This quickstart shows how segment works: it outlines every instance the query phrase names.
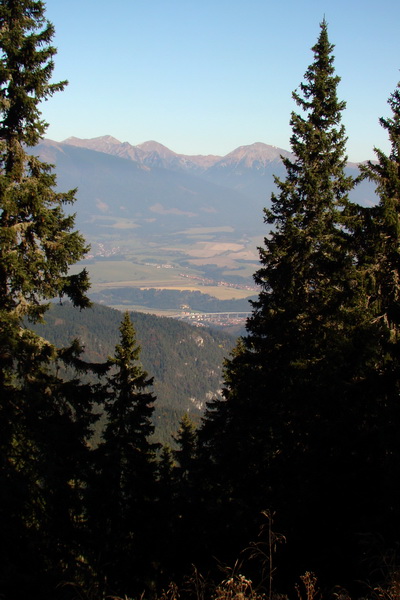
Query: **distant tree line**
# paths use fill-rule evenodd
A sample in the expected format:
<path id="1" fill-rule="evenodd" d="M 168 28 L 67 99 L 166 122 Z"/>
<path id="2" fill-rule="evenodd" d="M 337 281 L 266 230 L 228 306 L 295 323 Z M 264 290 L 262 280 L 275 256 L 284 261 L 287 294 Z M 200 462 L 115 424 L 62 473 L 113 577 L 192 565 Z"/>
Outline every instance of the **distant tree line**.
<path id="1" fill-rule="evenodd" d="M 249 298 L 220 300 L 206 293 L 198 291 L 185 291 L 151 288 L 147 289 L 133 288 L 108 288 L 99 292 L 95 292 L 91 294 L 91 298 L 96 302 L 103 302 L 109 305 L 118 305 L 127 303 L 144 307 L 163 309 L 167 308 L 170 309 L 182 310 L 182 307 L 186 306 L 188 310 L 207 312 L 250 312 L 251 308 Z"/>
<path id="2" fill-rule="evenodd" d="M 254 276 L 260 290 L 247 323 L 247 334 L 240 339 L 225 366 L 225 396 L 210 403 L 199 430 L 184 416 L 175 437 L 175 449 L 152 443 L 153 381 L 142 366 L 134 327 L 128 313 L 123 316 L 114 352 L 105 363 L 84 362 L 78 340 L 58 348 L 25 324 L 41 321 L 53 297 L 68 298 L 80 310 L 89 306 L 87 271 L 70 276 L 69 267 L 83 257 L 88 247 L 63 209 L 74 200 L 74 191 L 58 193 L 51 167 L 26 152 L 43 136 L 46 125 L 40 118 L 39 104 L 67 83 L 52 83 L 54 27 L 44 17 L 44 3 L 37 0 L 6 0 L 0 4 L 0 115 L 0 532 L 0 594 L 4 599 L 55 598 L 156 597 L 174 580 L 184 595 L 192 567 L 197 598 L 206 596 L 202 573 L 214 576 L 218 566 L 233 567 L 238 556 L 249 558 L 248 571 L 271 598 L 274 592 L 293 594 L 294 585 L 306 571 L 314 571 L 324 589 L 341 596 L 364 593 L 359 582 L 368 580 L 372 586 L 384 577 L 383 566 L 396 568 L 396 549 L 400 540 L 399 332 L 400 84 L 389 98 L 391 116 L 381 120 L 392 146 L 388 155 L 376 149 L 377 161 L 362 166 L 360 175 L 376 182 L 379 203 L 368 209 L 349 203 L 348 194 L 358 182 L 345 175 L 345 132 L 340 118 L 346 104 L 337 98 L 338 83 L 326 21 L 322 22 L 312 62 L 293 97 L 300 110 L 291 115 L 293 160 L 285 157 L 286 179 L 276 179 L 277 191 L 264 220 L 271 228 L 260 251 L 260 267 Z M 101 405 L 106 414 L 98 445 L 89 444 Z M 87 383 L 88 371 L 100 378 Z"/>

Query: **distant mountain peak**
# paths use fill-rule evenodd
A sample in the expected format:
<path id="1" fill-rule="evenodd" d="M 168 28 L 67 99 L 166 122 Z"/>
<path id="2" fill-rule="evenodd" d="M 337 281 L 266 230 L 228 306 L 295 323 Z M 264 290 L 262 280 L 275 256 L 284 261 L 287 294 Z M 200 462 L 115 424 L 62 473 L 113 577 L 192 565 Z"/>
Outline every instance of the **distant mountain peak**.
<path id="1" fill-rule="evenodd" d="M 275 161 L 280 161 L 281 156 L 291 156 L 291 153 L 283 149 L 260 142 L 257 142 L 250 145 L 240 146 L 225 156 L 216 164 L 216 168 L 220 168 L 259 169 L 263 169 Z"/>
<path id="2" fill-rule="evenodd" d="M 114 137 L 110 135 L 103 136 L 99 136 L 94 138 L 84 139 L 73 136 L 69 137 L 61 143 L 67 143 L 71 145 L 77 145 L 103 143 L 107 143 L 115 145 L 119 145 L 121 142 Z"/>
<path id="3" fill-rule="evenodd" d="M 178 154 L 174 152 L 162 144 L 155 141 L 151 140 L 138 145 L 136 147 L 145 152 L 151 153 L 154 152 L 158 154 L 162 158 L 168 158 L 174 156 L 178 156 Z"/>
<path id="4" fill-rule="evenodd" d="M 82 147 L 99 151 L 106 152 L 110 149 L 121 145 L 121 142 L 112 136 L 107 135 L 94 138 L 86 139 L 81 139 L 73 136 L 66 139 L 61 143 L 75 146 Z"/>
<path id="5" fill-rule="evenodd" d="M 237 148 L 227 155 L 225 158 L 232 157 L 250 157 L 255 158 L 262 159 L 268 162 L 277 158 L 280 158 L 281 155 L 288 155 L 291 153 L 278 147 L 259 142 L 255 142 L 254 144 L 241 146 Z"/>

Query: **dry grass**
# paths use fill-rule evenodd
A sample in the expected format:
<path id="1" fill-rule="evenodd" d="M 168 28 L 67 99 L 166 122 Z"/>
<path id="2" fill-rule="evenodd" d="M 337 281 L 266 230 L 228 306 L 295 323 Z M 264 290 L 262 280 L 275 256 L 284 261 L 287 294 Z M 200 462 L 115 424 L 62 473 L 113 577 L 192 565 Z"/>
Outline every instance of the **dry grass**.
<path id="1" fill-rule="evenodd" d="M 307 572 L 302 576 L 300 578 L 303 585 L 301 587 L 298 583 L 296 586 L 297 595 L 299 600 L 314 600 L 321 594 L 317 586 L 317 579 L 315 575 L 311 572 Z"/>
<path id="2" fill-rule="evenodd" d="M 230 573 L 220 583 L 216 585 L 208 581 L 194 568 L 192 574 L 186 578 L 180 589 L 176 583 L 172 582 L 156 597 L 151 600 L 292 600 L 288 596 L 274 592 L 269 594 L 254 587 L 252 581 L 239 572 L 235 572 L 237 565 L 232 569 L 225 569 Z M 298 600 L 348 600 L 352 599 L 345 589 L 339 588 L 323 597 L 318 585 L 317 577 L 311 572 L 307 572 L 300 578 L 301 582 L 295 586 Z M 387 584 L 372 589 L 365 597 L 353 600 L 400 600 L 400 572 L 396 572 L 389 577 Z M 67 585 L 74 589 L 76 600 L 150 600 L 144 593 L 135 598 L 101 594 L 97 588 L 86 591 L 79 586 L 72 584 Z"/>
<path id="3" fill-rule="evenodd" d="M 213 595 L 214 600 L 265 600 L 265 594 L 261 594 L 253 589 L 253 585 L 251 580 L 240 574 L 234 575 L 220 583 L 216 588 L 214 596 Z"/>
<path id="4" fill-rule="evenodd" d="M 400 571 L 396 571 L 391 574 L 388 581 L 386 585 L 375 587 L 374 592 L 375 600 L 400 600 Z"/>

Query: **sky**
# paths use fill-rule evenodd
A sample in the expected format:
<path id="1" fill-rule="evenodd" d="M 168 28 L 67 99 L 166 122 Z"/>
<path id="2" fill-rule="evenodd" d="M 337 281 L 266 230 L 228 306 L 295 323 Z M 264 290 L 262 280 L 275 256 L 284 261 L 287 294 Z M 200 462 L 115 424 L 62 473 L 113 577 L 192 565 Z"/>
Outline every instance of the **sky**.
<path id="1" fill-rule="evenodd" d="M 54 44 L 57 48 L 53 81 L 69 80 L 68 86 L 41 105 L 43 118 L 49 123 L 46 137 L 59 142 L 71 136 L 86 138 L 108 135 L 135 145 L 153 139 L 180 154 L 211 154 L 223 156 L 240 146 L 261 142 L 290 150 L 290 113 L 297 108 L 291 94 L 304 79 L 304 73 L 313 61 L 312 47 L 318 38 L 320 21 L 326 17 L 330 42 L 334 44 L 335 68 L 341 79 L 337 95 L 348 104 L 342 118 L 348 138 L 347 152 L 350 161 L 361 161 L 374 157 L 373 146 L 389 151 L 387 132 L 379 125 L 379 118 L 391 115 L 387 101 L 400 79 L 400 0 L 191 0 L 46 0 L 46 16 L 55 26 Z"/>

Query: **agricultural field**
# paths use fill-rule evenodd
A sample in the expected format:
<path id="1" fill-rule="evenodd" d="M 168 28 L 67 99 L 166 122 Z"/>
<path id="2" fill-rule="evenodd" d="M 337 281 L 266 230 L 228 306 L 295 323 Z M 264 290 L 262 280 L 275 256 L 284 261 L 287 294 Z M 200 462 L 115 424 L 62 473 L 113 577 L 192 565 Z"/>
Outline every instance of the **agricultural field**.
<path id="1" fill-rule="evenodd" d="M 93 291 L 97 292 L 108 288 L 150 288 L 199 292 L 208 294 L 220 300 L 241 299 L 254 294 L 252 276 L 258 265 L 258 253 L 257 248 L 263 241 L 259 238 L 235 240 L 231 228 L 198 228 L 188 229 L 177 234 L 144 239 L 132 234 L 129 238 L 116 236 L 109 240 L 90 239 L 91 251 L 86 259 L 74 267 L 75 273 L 84 266 L 89 272 Z"/>

